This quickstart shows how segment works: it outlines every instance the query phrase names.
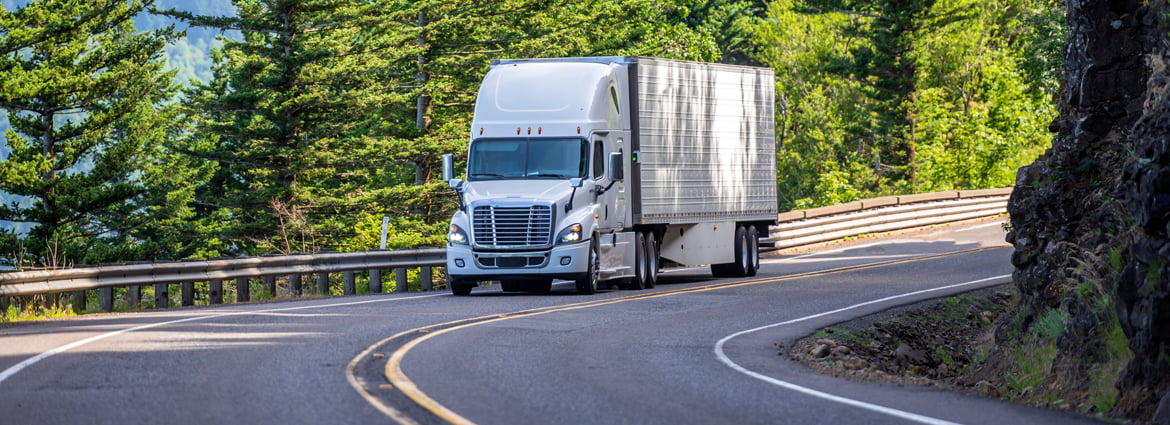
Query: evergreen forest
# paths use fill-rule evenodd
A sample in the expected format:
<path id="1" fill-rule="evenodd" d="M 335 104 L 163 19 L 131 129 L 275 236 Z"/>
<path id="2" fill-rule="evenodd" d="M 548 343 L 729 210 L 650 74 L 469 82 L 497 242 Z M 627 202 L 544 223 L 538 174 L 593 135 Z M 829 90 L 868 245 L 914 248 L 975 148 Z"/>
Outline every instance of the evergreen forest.
<path id="1" fill-rule="evenodd" d="M 1049 147 L 1065 36 L 1063 3 L 1052 0 L 830 0 L 721 1 L 707 0 L 234 0 L 234 14 L 220 15 L 166 7 L 152 0 L 36 0 L 0 10 L 0 108 L 9 125 L 0 142 L 0 268 L 61 267 L 89 264 L 323 251 L 358 251 L 378 248 L 383 216 L 390 216 L 388 249 L 443 245 L 456 198 L 440 177 L 440 154 L 464 154 L 477 86 L 493 58 L 635 55 L 770 67 L 776 71 L 777 181 L 780 210 L 816 207 L 885 195 L 1012 186 L 1017 170 Z M 209 78 L 181 80 L 195 72 L 167 62 L 167 46 L 185 45 L 188 32 L 198 30 L 226 34 L 208 54 L 212 64 Z M 163 17 L 178 24 L 145 30 L 134 25 L 143 16 Z"/>

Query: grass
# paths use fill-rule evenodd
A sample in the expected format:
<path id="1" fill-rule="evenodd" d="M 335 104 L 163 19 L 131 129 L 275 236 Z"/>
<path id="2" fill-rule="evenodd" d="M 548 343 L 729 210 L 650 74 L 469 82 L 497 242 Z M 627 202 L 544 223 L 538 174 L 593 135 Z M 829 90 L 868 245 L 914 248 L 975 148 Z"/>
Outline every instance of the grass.
<path id="1" fill-rule="evenodd" d="M 1033 341 L 1033 343 L 1025 343 L 1013 349 L 1011 357 L 1015 365 L 1014 370 L 1005 375 L 1006 385 L 1009 391 L 1006 395 L 1010 400 L 1017 401 L 1027 399 L 1039 386 L 1051 369 L 1051 365 L 1057 354 L 1057 348 L 1054 341 Z"/>
<path id="2" fill-rule="evenodd" d="M 1115 385 L 1116 379 L 1134 355 L 1129 348 L 1129 341 L 1122 328 L 1111 301 L 1100 312 L 1104 317 L 1101 325 L 1105 354 L 1105 362 L 1095 365 L 1090 372 L 1089 402 L 1094 412 L 1103 413 L 1112 411 L 1115 406 L 1119 394 Z"/>
<path id="3" fill-rule="evenodd" d="M 1024 334 L 1020 344 L 1011 350 L 1011 359 L 1014 363 L 1013 370 L 1006 374 L 1005 382 L 1009 392 L 1005 395 L 1010 399 L 1016 401 L 1034 399 L 1039 386 L 1050 373 L 1052 365 L 1058 352 L 1056 342 L 1063 333 L 1070 317 L 1068 310 L 1064 306 L 1048 311 L 1037 319 L 1030 331 Z M 1050 404 L 1056 402 L 1052 400 L 1038 400 Z"/>
<path id="4" fill-rule="evenodd" d="M 34 308 L 23 310 L 19 309 L 17 305 L 10 305 L 0 315 L 0 323 L 5 322 L 14 322 L 36 320 L 61 317 L 76 316 L 71 305 L 57 305 L 43 306 L 39 305 Z"/>

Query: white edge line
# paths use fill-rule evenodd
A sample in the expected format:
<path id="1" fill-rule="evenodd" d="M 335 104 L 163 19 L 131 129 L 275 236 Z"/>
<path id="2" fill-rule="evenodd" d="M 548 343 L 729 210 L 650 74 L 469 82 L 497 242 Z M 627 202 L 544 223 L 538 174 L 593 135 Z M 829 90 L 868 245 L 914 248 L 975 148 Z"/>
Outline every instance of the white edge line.
<path id="1" fill-rule="evenodd" d="M 954 231 L 954 233 L 958 233 L 963 232 L 977 230 L 984 228 L 998 226 L 1002 226 L 1007 221 L 997 221 L 989 223 L 967 227 L 960 229 Z"/>
<path id="2" fill-rule="evenodd" d="M 838 309 L 738 332 L 723 338 L 715 344 L 714 353 L 722 363 L 739 372 L 762 381 L 794 391 L 831 401 L 877 412 L 920 423 L 932 425 L 960 425 L 956 423 L 908 412 L 830 394 L 777 379 L 749 370 L 732 361 L 725 353 L 723 347 L 731 339 L 750 333 L 809 320 L 891 300 L 932 292 L 977 284 L 1010 277 L 1010 275 L 1002 275 L 963 283 L 902 294 L 865 302 Z"/>
<path id="3" fill-rule="evenodd" d="M 340 303 L 336 303 L 308 306 L 281 308 L 252 311 L 244 311 L 192 317 L 164 322 L 148 324 L 106 333 L 81 340 L 50 350 L 29 358 L 7 369 L 0 373 L 0 383 L 26 368 L 52 356 L 87 344 L 126 333 L 149 329 L 161 326 L 233 316 L 259 314 L 276 312 L 359 305 L 364 304 L 405 300 L 443 296 L 447 294 L 433 294 L 429 295 Z"/>

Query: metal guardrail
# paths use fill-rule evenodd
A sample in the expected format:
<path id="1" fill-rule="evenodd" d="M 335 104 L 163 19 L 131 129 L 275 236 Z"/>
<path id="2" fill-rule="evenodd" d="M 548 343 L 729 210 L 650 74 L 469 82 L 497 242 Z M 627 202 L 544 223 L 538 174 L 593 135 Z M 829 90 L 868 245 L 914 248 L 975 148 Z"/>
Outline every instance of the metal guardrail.
<path id="1" fill-rule="evenodd" d="M 54 270 L 44 270 L 0 273 L 0 301 L 6 301 L 5 297 L 70 292 L 74 293 L 75 303 L 84 303 L 84 290 L 99 290 L 101 309 L 113 311 L 113 287 L 127 287 L 135 294 L 129 297 L 137 300 L 140 285 L 155 285 L 156 308 L 169 307 L 169 285 L 182 284 L 181 305 L 194 305 L 194 282 L 209 282 L 209 304 L 223 303 L 223 281 L 235 281 L 237 301 L 247 301 L 251 298 L 249 281 L 260 279 L 270 294 L 276 294 L 276 276 L 288 276 L 289 292 L 301 296 L 301 280 L 303 275 L 317 275 L 316 292 L 323 295 L 330 292 L 329 273 L 343 273 L 343 293 L 356 294 L 356 276 L 358 272 L 368 271 L 371 292 L 382 292 L 382 270 L 393 270 L 398 291 L 405 292 L 407 283 L 406 269 L 418 268 L 422 289 L 431 290 L 432 267 L 445 266 L 445 248 L 425 248 L 390 251 L 373 251 L 342 253 L 326 253 L 138 264 L 129 264 Z"/>
<path id="2" fill-rule="evenodd" d="M 778 225 L 771 227 L 768 238 L 761 241 L 779 249 L 830 241 L 858 235 L 886 232 L 917 227 L 961 221 L 997 215 L 1006 212 L 1006 204 L 1013 188 L 963 191 L 949 191 L 868 199 L 835 206 L 789 212 L 780 214 Z"/>
<path id="3" fill-rule="evenodd" d="M 306 254 L 247 258 L 116 265 L 56 270 L 0 272 L 0 304 L 13 296 L 73 292 L 76 300 L 84 304 L 84 291 L 98 290 L 102 310 L 113 311 L 113 287 L 128 287 L 132 292 L 131 299 L 137 299 L 138 288 L 143 285 L 155 285 L 156 307 L 169 307 L 169 285 L 182 284 L 181 305 L 193 305 L 194 282 L 209 282 L 209 303 L 222 303 L 223 282 L 235 280 L 237 301 L 249 301 L 250 280 L 261 279 L 270 293 L 276 293 L 275 276 L 287 276 L 290 293 L 301 295 L 301 278 L 305 275 L 317 275 L 317 293 L 330 293 L 329 273 L 343 273 L 343 293 L 355 294 L 355 274 L 368 270 L 370 292 L 381 292 L 382 271 L 393 269 L 398 291 L 406 291 L 406 269 L 419 268 L 423 290 L 431 290 L 431 268 L 445 266 L 445 248 L 424 248 L 410 250 Z M 779 224 L 770 228 L 769 236 L 761 241 L 778 249 L 829 241 L 862 234 L 876 233 L 991 216 L 1004 213 L 1011 188 L 965 191 L 951 191 L 870 199 L 834 206 L 782 213 L 778 217 Z"/>

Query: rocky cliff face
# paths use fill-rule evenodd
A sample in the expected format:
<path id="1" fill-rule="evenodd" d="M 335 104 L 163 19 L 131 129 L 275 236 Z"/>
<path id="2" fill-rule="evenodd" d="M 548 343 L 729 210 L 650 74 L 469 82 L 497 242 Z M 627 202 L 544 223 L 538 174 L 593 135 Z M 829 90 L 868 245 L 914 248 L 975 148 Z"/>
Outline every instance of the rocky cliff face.
<path id="1" fill-rule="evenodd" d="M 1020 313 L 1000 325 L 998 356 L 1010 357 L 1012 338 L 1027 333 L 1055 311 L 1069 318 L 1055 342 L 1056 352 L 1050 371 L 1026 398 L 1037 401 L 1058 399 L 1086 411 L 1099 411 L 1155 423 L 1170 423 L 1170 203 L 1170 4 L 1165 0 L 1068 0 L 1070 37 L 1065 52 L 1065 76 L 1059 118 L 1052 123 L 1054 145 L 1032 165 L 1020 169 L 1009 207 L 1012 228 L 1007 237 L 1013 245 L 1014 282 L 1023 295 Z"/>

